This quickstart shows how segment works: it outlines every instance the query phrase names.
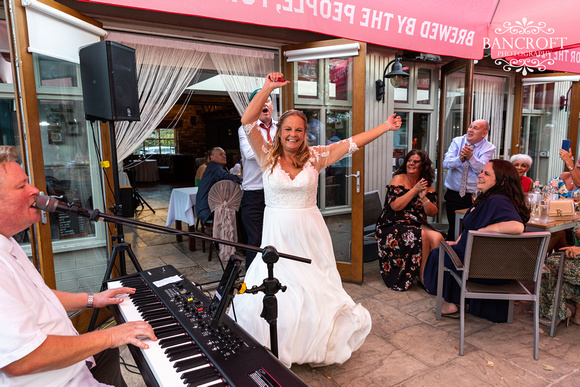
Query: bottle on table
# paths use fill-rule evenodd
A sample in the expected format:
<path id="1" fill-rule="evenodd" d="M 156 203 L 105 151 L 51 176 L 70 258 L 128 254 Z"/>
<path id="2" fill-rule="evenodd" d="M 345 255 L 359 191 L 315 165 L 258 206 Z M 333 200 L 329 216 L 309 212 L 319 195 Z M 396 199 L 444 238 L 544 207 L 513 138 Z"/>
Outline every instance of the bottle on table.
<path id="1" fill-rule="evenodd" d="M 558 200 L 559 198 L 559 194 L 558 185 L 556 180 L 552 180 L 550 190 L 549 200 Z"/>
<path id="2" fill-rule="evenodd" d="M 528 194 L 529 198 L 530 207 L 532 220 L 538 220 L 538 205 L 541 201 L 542 197 L 542 192 L 540 188 L 540 183 L 537 179 L 534 183 L 534 187 L 531 193 Z"/>

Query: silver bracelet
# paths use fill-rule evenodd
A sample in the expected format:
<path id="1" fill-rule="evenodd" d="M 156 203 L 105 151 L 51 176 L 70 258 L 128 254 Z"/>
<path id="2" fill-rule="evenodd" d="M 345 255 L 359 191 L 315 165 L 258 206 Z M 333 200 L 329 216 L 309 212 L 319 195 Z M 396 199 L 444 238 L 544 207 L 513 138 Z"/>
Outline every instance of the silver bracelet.
<path id="1" fill-rule="evenodd" d="M 94 300 L 94 294 L 92 293 L 88 293 L 88 298 L 86 307 L 87 309 L 91 309 L 93 308 Z"/>

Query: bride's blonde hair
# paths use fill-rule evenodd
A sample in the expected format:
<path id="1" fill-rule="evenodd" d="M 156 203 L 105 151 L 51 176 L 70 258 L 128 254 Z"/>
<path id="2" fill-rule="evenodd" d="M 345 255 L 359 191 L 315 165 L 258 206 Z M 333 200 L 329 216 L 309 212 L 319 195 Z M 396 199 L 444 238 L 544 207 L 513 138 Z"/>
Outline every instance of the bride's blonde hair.
<path id="1" fill-rule="evenodd" d="M 284 153 L 281 140 L 281 130 L 284 124 L 284 122 L 288 117 L 297 116 L 301 118 L 304 122 L 304 139 L 295 156 L 291 160 L 294 167 L 301 168 L 307 161 L 310 156 L 310 151 L 306 139 L 306 133 L 308 128 L 307 117 L 302 111 L 292 109 L 283 113 L 279 120 L 277 125 L 278 129 L 276 132 L 274 139 L 273 147 L 267 158 L 267 164 L 271 164 L 271 170 L 272 172 L 280 157 Z"/>

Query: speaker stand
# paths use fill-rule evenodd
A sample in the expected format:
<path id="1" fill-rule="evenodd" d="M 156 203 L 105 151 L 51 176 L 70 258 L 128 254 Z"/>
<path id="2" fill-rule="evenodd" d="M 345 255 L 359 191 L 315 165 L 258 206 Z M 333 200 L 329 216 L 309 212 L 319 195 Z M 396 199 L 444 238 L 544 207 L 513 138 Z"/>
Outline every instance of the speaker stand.
<path id="1" fill-rule="evenodd" d="M 119 261 L 119 272 L 120 276 L 127 275 L 126 271 L 125 252 L 127 252 L 136 271 L 141 273 L 142 269 L 129 244 L 125 242 L 122 224 L 116 222 L 116 235 L 112 235 L 111 239 L 116 242 L 113 246 L 100 291 L 105 291 L 105 282 L 111 278 L 112 270 L 115 265 L 117 257 Z M 111 147 L 111 158 L 113 178 L 113 182 L 115 205 L 109 208 L 116 215 L 123 216 L 123 210 L 119 180 L 118 165 L 116 146 L 115 126 L 113 121 L 108 121 Z M 93 312 L 89 326 L 88 331 L 92 331 L 95 327 L 99 311 L 97 307 Z"/>

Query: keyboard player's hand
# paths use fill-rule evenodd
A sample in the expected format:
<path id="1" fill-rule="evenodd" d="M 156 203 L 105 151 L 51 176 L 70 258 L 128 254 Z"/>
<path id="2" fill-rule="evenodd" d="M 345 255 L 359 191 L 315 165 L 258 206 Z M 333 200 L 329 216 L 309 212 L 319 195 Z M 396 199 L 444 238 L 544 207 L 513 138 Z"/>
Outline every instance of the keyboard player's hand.
<path id="1" fill-rule="evenodd" d="M 114 304 L 120 304 L 125 299 L 121 295 L 134 294 L 136 290 L 135 288 L 125 287 L 118 288 L 114 288 L 103 291 L 94 295 L 94 304 L 93 304 L 95 308 L 102 308 Z"/>
<path id="2" fill-rule="evenodd" d="M 124 323 L 104 330 L 110 335 L 111 341 L 110 348 L 120 347 L 127 344 L 132 344 L 140 348 L 145 349 L 149 348 L 145 341 L 149 339 L 155 341 L 157 340 L 152 328 L 147 322 L 141 321 L 136 321 Z"/>

